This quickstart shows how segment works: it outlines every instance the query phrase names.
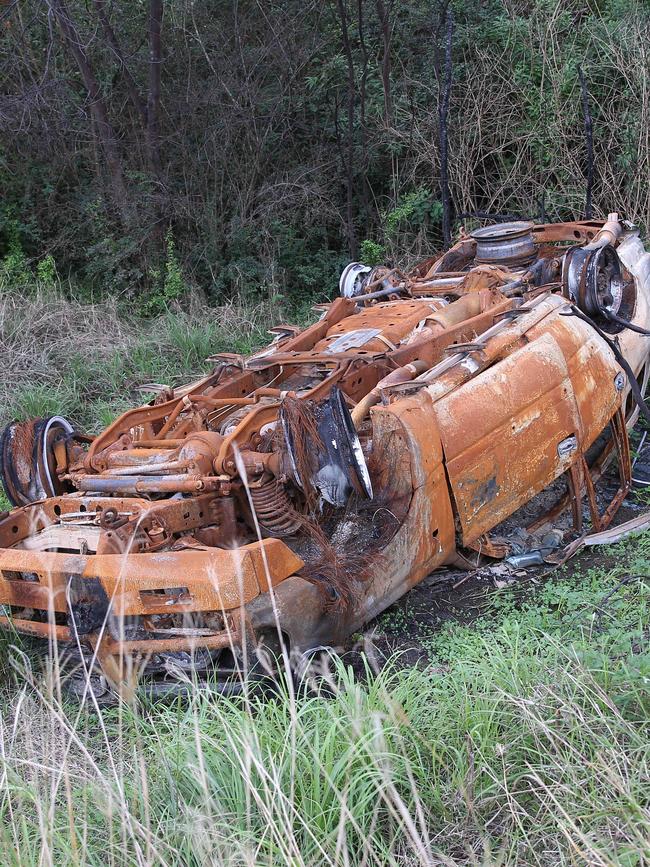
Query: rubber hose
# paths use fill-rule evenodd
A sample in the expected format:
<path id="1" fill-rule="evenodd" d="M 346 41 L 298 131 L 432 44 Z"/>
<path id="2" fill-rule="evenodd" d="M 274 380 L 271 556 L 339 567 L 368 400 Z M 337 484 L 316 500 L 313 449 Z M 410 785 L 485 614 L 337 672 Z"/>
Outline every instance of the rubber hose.
<path id="1" fill-rule="evenodd" d="M 632 323 L 612 313 L 605 308 L 600 307 L 599 310 L 605 318 L 634 332 L 646 336 L 650 336 L 650 331 Z"/>

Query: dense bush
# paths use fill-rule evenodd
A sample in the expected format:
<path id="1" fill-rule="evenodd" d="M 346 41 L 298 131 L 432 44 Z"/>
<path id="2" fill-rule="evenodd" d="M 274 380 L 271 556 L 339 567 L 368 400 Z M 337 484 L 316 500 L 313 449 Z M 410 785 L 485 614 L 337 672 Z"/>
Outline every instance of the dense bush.
<path id="1" fill-rule="evenodd" d="M 333 291 L 342 262 L 360 253 L 404 259 L 442 243 L 438 124 L 447 10 L 453 10 L 452 81 L 449 123 L 449 181 L 456 228 L 474 213 L 507 213 L 555 218 L 582 216 L 585 206 L 586 155 L 579 73 L 583 68 L 594 124 L 594 213 L 601 216 L 614 206 L 646 227 L 650 224 L 649 153 L 650 105 L 647 88 L 650 12 L 644 0 L 486 0 L 482 3 L 375 0 L 196 2 L 192 0 L 149 0 L 131 4 L 109 4 L 102 0 L 42 0 L 28 5 L 7 3 L 2 14 L 0 127 L 0 255 L 5 282 L 18 287 L 33 271 L 72 280 L 92 296 L 120 293 L 141 299 L 143 312 L 156 312 L 193 284 L 216 299 L 313 298 Z M 155 24 L 163 16 L 159 51 Z"/>

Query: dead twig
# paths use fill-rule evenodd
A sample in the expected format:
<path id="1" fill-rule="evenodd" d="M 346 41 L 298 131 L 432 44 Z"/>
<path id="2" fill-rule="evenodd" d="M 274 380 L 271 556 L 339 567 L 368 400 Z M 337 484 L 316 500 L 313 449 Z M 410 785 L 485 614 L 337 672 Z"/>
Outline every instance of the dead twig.
<path id="1" fill-rule="evenodd" d="M 578 65 L 578 74 L 581 88 L 584 123 L 584 127 L 587 155 L 586 182 L 585 219 L 592 219 L 592 193 L 594 174 L 593 124 L 590 110 L 587 86 L 586 81 L 582 67 Z"/>
<path id="2" fill-rule="evenodd" d="M 635 576 L 628 576 L 622 580 L 598 602 L 594 608 L 594 611 L 601 613 L 605 613 L 603 607 L 611 597 L 617 593 L 621 588 L 635 581 L 644 579 L 646 576 L 633 575 Z"/>

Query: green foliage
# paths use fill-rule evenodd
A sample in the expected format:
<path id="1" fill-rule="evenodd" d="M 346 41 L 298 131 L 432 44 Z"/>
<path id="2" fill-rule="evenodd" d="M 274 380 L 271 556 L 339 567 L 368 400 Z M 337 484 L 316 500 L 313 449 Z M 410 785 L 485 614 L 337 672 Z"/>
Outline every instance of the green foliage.
<path id="1" fill-rule="evenodd" d="M 31 276 L 26 258 L 20 249 L 14 249 L 5 255 L 0 265 L 0 284 L 3 288 L 14 289 L 19 289 L 30 282 Z"/>
<path id="2" fill-rule="evenodd" d="M 253 303 L 263 299 L 270 301 L 282 299 L 291 306 L 298 306 L 324 300 L 331 296 L 337 285 L 339 276 L 348 259 L 345 253 L 329 247 L 328 236 L 320 226 L 303 231 L 283 220 L 273 220 L 262 234 L 241 228 L 232 234 L 224 263 L 217 270 L 212 282 L 210 296 L 215 299 L 230 297 L 244 303 Z"/>
<path id="3" fill-rule="evenodd" d="M 30 282 L 32 278 L 27 259 L 23 250 L 21 238 L 21 223 L 12 216 L 13 212 L 11 208 L 4 211 L 0 218 L 0 230 L 4 236 L 5 247 L 6 251 L 0 262 L 0 288 L 10 289 L 19 289 Z"/>
<path id="4" fill-rule="evenodd" d="M 115 397 L 111 398 L 94 400 L 88 407 L 81 410 L 75 408 L 74 416 L 79 417 L 81 413 L 88 418 L 88 423 L 84 426 L 88 429 L 99 432 L 105 429 L 111 424 L 123 413 L 133 408 L 133 402 L 123 397 Z"/>
<path id="5" fill-rule="evenodd" d="M 74 413 L 78 405 L 78 394 L 74 379 L 70 379 L 56 385 L 33 384 L 25 386 L 14 393 L 9 413 L 16 421 L 61 414 L 65 415 Z"/>
<path id="6" fill-rule="evenodd" d="M 75 282 L 75 293 L 81 300 L 92 301 L 122 293 L 132 296 L 142 294 L 146 296 L 148 285 L 144 268 L 136 259 L 138 247 L 136 240 L 128 236 L 116 236 L 110 228 L 102 228 L 103 222 L 98 221 L 97 229 L 90 223 L 90 234 L 87 247 L 76 272 L 78 278 Z"/>
<path id="7" fill-rule="evenodd" d="M 468 624 L 449 620 L 435 627 L 428 624 L 418 625 L 411 630 L 428 652 L 434 664 L 457 664 L 461 661 L 478 663 L 485 658 L 487 648 L 507 654 L 515 647 L 549 661 L 557 658 L 558 649 L 570 646 L 571 650 L 595 679 L 605 687 L 616 686 L 616 703 L 631 713 L 643 716 L 650 714 L 650 700 L 643 686 L 650 662 L 647 640 L 647 624 L 650 617 L 650 534 L 617 546 L 609 554 L 615 567 L 593 567 L 584 571 L 575 565 L 556 574 L 539 588 L 518 584 L 485 597 L 482 617 Z M 382 623 L 388 632 L 403 632 L 407 623 L 413 621 L 413 613 L 399 607 L 382 616 Z M 599 606 L 602 599 L 607 599 L 606 609 Z M 639 576 L 631 581 L 629 575 Z"/>
<path id="8" fill-rule="evenodd" d="M 147 315 L 153 315 L 162 313 L 181 298 L 187 290 L 187 286 L 181 265 L 177 257 L 176 246 L 171 227 L 165 237 L 165 254 L 164 271 L 160 282 L 160 273 L 154 270 L 152 274 L 156 278 L 156 283 L 147 296 L 142 305 L 142 311 Z"/>
<path id="9" fill-rule="evenodd" d="M 166 251 L 165 272 L 163 286 L 163 294 L 167 302 L 174 301 L 181 297 L 186 288 L 182 270 L 177 257 L 175 244 L 171 228 L 166 235 Z"/>
<path id="10" fill-rule="evenodd" d="M 394 236 L 398 231 L 406 229 L 416 232 L 420 229 L 434 223 L 440 222 L 442 217 L 442 203 L 436 199 L 430 189 L 422 187 L 412 191 L 402 196 L 398 202 L 396 207 L 384 214 L 384 223 L 385 231 L 388 236 Z"/>
<path id="11" fill-rule="evenodd" d="M 386 253 L 384 247 L 380 244 L 370 239 L 365 239 L 360 246 L 360 260 L 365 264 L 371 266 L 382 264 L 385 259 Z"/>
<path id="12" fill-rule="evenodd" d="M 34 274 L 23 248 L 22 235 L 26 228 L 16 219 L 11 216 L 0 217 L 0 232 L 4 237 L 5 253 L 0 262 L 0 288 L 9 291 L 24 290 L 30 287 L 35 280 L 44 286 L 52 288 L 58 284 L 58 277 L 54 257 L 48 253 L 37 262 Z"/>
<path id="13" fill-rule="evenodd" d="M 43 6 L 24 28 L 11 8 L 1 50 L 8 106 L 0 142 L 0 180 L 4 194 L 0 224 L 0 279 L 4 287 L 27 285 L 32 266 L 46 284 L 62 282 L 85 301 L 121 296 L 153 316 L 182 301 L 191 282 L 215 301 L 251 302 L 280 297 L 295 306 L 333 294 L 342 265 L 349 261 L 348 238 L 382 238 L 388 256 L 366 246 L 366 259 L 410 260 L 441 246 L 438 123 L 444 29 L 432 5 L 415 0 L 389 5 L 391 113 L 387 116 L 382 70 L 383 32 L 376 5 L 345 2 L 346 27 L 333 6 L 330 15 L 296 0 L 271 4 L 273 27 L 257 6 L 243 17 L 225 3 L 214 16 L 204 3 L 195 13 L 191 33 L 177 4 L 165 5 L 160 166 L 153 166 L 142 141 L 142 122 L 99 22 L 95 4 L 69 0 L 65 7 L 83 39 L 118 141 L 123 193 L 119 191 L 87 110 L 88 98 L 74 55 L 60 38 L 52 42 L 52 22 Z M 585 69 L 593 118 L 596 176 L 593 207 L 598 217 L 615 207 L 644 227 L 650 208 L 648 148 L 644 144 L 650 109 L 646 79 L 650 13 L 642 0 L 571 0 L 560 6 L 553 0 L 489 0 L 476 4 L 455 3 L 449 131 L 449 183 L 454 212 L 493 211 L 556 219 L 581 217 L 584 208 L 586 156 L 578 68 Z M 113 4 L 108 16 L 145 103 L 149 57 L 140 34 L 147 28 L 146 4 Z M 42 82 L 36 105 L 25 80 Z M 174 226 L 164 244 L 159 226 Z M 21 124 L 30 117 L 29 140 Z M 51 250 L 57 265 L 42 259 Z"/>
<path id="14" fill-rule="evenodd" d="M 48 254 L 37 263 L 36 272 L 37 280 L 45 286 L 51 288 L 55 286 L 58 280 L 56 265 L 54 258 L 51 254 Z"/>

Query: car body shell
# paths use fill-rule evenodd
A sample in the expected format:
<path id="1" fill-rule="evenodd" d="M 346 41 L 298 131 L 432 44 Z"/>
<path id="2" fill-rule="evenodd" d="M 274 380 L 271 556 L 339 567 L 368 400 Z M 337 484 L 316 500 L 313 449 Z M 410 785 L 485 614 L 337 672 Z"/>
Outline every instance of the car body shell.
<path id="1" fill-rule="evenodd" d="M 277 637 L 299 655 L 324 645 L 338 645 L 436 569 L 482 556 L 503 557 L 509 546 L 494 530 L 564 478 L 568 483 L 556 506 L 530 524 L 544 528 L 563 510 L 573 511 L 573 535 L 582 533 L 582 500 L 586 498 L 594 529 L 605 528 L 631 486 L 628 432 L 638 414 L 616 347 L 643 389 L 649 376 L 649 337 L 624 328 L 608 334 L 571 312 L 574 300 L 558 275 L 569 244 L 582 248 L 603 239 L 611 220 L 532 226 L 530 242 L 556 277 L 539 283 L 528 264 L 476 262 L 476 241 L 464 236 L 451 250 L 403 275 L 386 268 L 359 296 L 337 298 L 308 329 L 279 328 L 270 347 L 250 357 L 220 356 L 213 372 L 190 386 L 160 394 L 151 404 L 127 412 L 96 438 L 80 438 L 54 423 L 39 441 L 41 426 L 14 425 L 5 436 L 3 473 L 17 507 L 0 520 L 0 625 L 79 651 L 115 688 L 135 669 L 153 671 L 160 682 L 174 682 L 174 659 L 200 654 L 201 664 L 229 670 L 249 668 L 254 649 Z M 642 328 L 650 327 L 650 258 L 634 230 L 620 223 L 612 240 L 634 298 L 629 321 Z M 614 499 L 601 511 L 593 488 L 605 465 L 617 453 L 620 481 Z M 345 462 L 322 457 L 325 406 L 337 449 L 350 448 Z M 323 471 L 339 473 L 346 504 L 326 502 Z M 608 441 L 595 462 L 589 456 L 606 431 Z M 344 406 L 327 403 L 336 389 Z M 373 492 L 363 491 L 366 467 Z"/>

